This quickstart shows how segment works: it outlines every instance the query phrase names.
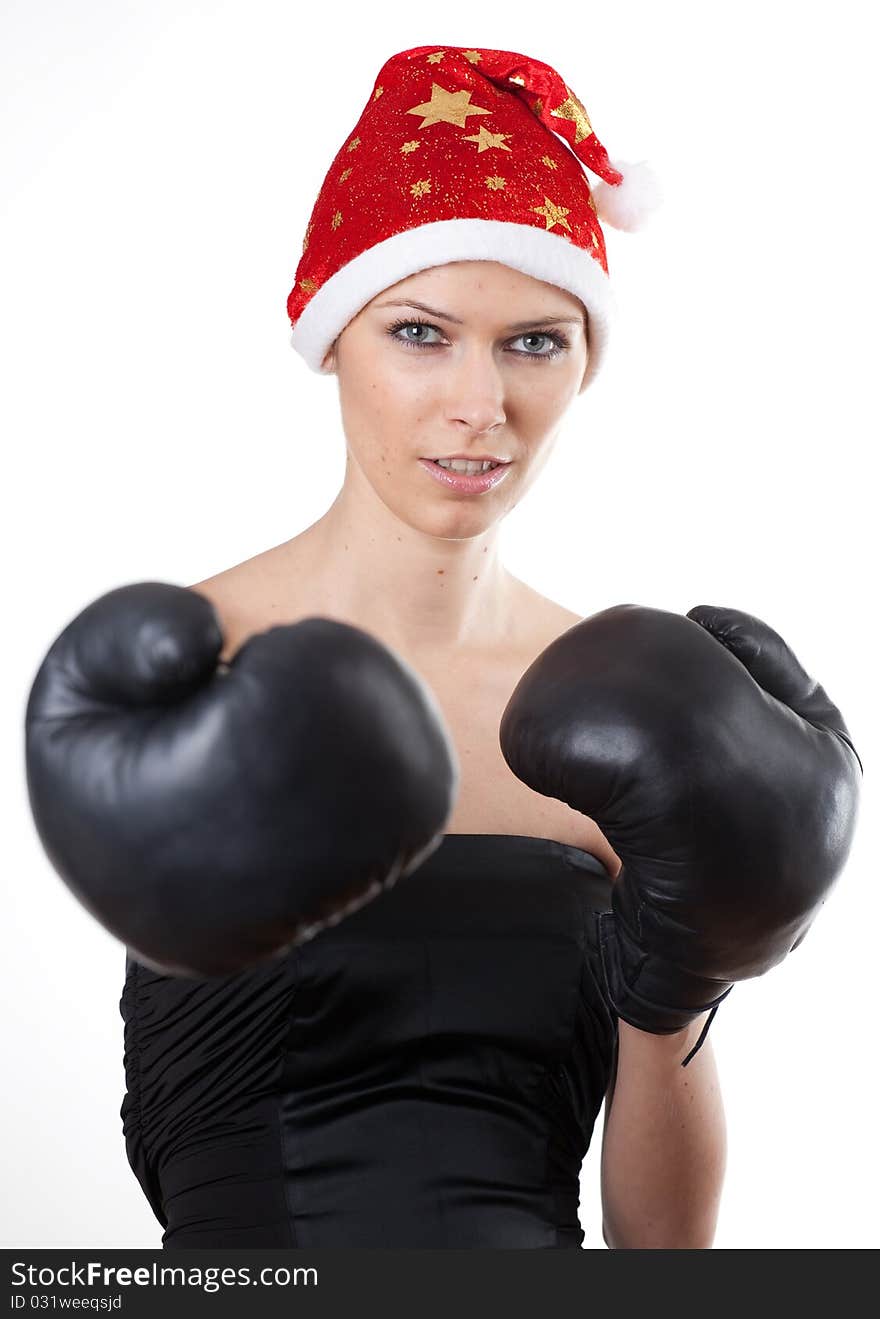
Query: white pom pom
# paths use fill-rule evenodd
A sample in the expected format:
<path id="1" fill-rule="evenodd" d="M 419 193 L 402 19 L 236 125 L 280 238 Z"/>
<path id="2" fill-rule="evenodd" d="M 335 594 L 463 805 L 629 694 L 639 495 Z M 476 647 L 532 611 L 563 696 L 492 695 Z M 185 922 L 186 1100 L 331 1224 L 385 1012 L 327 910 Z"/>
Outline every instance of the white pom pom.
<path id="1" fill-rule="evenodd" d="M 623 175 L 623 182 L 618 185 L 610 185 L 601 179 L 592 190 L 599 218 L 613 228 L 632 232 L 641 228 L 645 222 L 662 204 L 663 194 L 659 178 L 651 166 L 645 161 L 634 163 L 611 161 L 612 165 Z"/>

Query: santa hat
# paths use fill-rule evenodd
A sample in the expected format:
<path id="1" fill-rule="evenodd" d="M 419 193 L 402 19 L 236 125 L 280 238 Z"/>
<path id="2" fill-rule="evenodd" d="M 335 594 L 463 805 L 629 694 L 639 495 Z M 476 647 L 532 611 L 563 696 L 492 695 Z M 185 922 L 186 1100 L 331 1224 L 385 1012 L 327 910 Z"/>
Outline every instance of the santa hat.
<path id="1" fill-rule="evenodd" d="M 612 163 L 592 128 L 582 103 L 553 68 L 535 59 L 509 51 L 425 46 L 399 52 L 383 64 L 362 114 L 329 169 L 308 222 L 294 284 L 287 301 L 293 345 L 312 369 L 320 372 L 327 351 L 351 319 L 377 294 L 419 270 L 462 260 L 494 260 L 579 297 L 588 312 L 589 358 L 581 389 L 595 376 L 604 357 L 613 305 L 601 219 L 617 229 L 635 230 L 662 200 L 658 178 L 647 164 Z M 591 190 L 583 166 L 599 177 Z"/>

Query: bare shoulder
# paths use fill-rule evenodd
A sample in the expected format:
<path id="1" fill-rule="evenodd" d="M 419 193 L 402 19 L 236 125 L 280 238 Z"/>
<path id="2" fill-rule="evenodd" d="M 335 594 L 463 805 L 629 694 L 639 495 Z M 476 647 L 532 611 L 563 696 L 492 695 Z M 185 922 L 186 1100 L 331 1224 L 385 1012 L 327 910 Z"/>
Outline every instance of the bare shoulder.
<path id="1" fill-rule="evenodd" d="M 569 609 L 522 582 L 518 582 L 518 589 L 520 593 L 522 616 L 526 621 L 530 644 L 537 647 L 537 653 L 557 637 L 581 621 L 583 616 Z"/>
<path id="2" fill-rule="evenodd" d="M 201 581 L 192 584 L 190 588 L 211 596 L 216 595 L 224 599 L 239 600 L 255 593 L 280 571 L 278 564 L 280 546 L 272 546 Z"/>
<path id="3" fill-rule="evenodd" d="M 271 551 L 265 551 L 202 580 L 189 585 L 189 589 L 207 598 L 214 607 L 224 638 L 224 647 L 221 658 L 227 662 L 248 636 L 255 631 L 261 631 L 273 624 L 272 612 L 276 607 L 274 593 L 266 590 L 268 580 L 273 571 Z"/>
<path id="4" fill-rule="evenodd" d="M 191 584 L 187 588 L 205 596 L 213 602 L 239 605 L 246 596 L 246 563 L 230 567 L 204 579 Z"/>

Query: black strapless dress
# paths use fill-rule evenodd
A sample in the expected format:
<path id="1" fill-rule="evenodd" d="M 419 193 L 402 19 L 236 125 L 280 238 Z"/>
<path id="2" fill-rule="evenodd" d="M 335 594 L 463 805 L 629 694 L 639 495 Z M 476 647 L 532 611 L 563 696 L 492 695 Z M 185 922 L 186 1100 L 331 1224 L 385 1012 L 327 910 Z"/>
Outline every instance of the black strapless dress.
<path id="1" fill-rule="evenodd" d="M 592 913 L 610 909 L 611 879 L 598 859 L 572 845 L 521 835 L 449 834 L 418 871 L 308 943 L 256 970 L 200 982 L 159 975 L 128 957 L 120 1007 L 124 1030 L 126 1091 L 120 1114 L 129 1162 L 162 1225 L 165 1247 L 537 1248 L 580 1247 L 579 1172 L 611 1074 L 618 1026 L 602 978 Z"/>

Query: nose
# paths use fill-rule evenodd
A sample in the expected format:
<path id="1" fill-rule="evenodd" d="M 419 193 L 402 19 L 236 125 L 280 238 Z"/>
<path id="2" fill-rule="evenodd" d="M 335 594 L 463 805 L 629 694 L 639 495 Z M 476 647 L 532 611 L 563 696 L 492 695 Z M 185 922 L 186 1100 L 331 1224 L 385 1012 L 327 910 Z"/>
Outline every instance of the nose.
<path id="1" fill-rule="evenodd" d="M 504 406 L 504 384 L 502 374 L 490 348 L 476 346 L 471 349 L 462 351 L 450 374 L 448 393 L 450 418 L 465 425 L 476 433 L 488 432 L 507 421 Z"/>

